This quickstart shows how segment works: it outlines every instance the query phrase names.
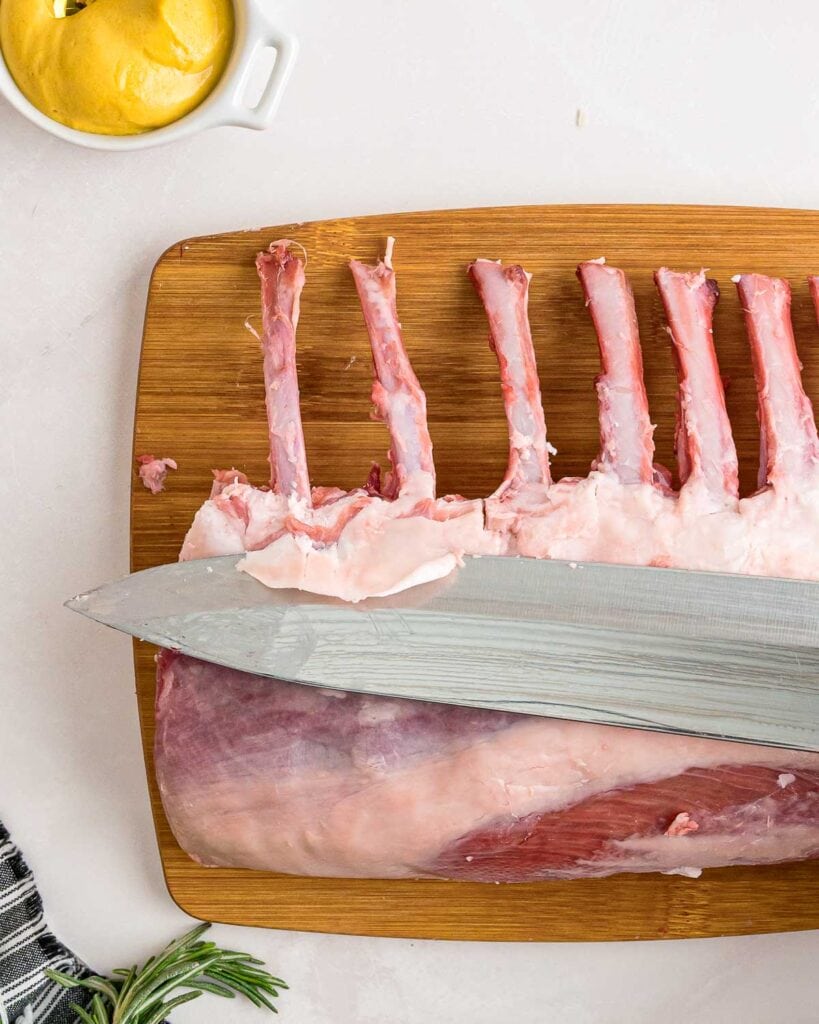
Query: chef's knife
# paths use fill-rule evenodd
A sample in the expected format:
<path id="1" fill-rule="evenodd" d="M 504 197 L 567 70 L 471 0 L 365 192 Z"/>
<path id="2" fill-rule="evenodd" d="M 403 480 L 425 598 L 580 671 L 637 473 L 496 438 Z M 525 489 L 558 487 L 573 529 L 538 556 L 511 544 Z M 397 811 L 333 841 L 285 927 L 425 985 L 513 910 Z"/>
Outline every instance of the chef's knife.
<path id="1" fill-rule="evenodd" d="M 819 583 L 724 574 L 518 558 L 469 558 L 447 578 L 388 597 L 351 604 L 294 590 L 271 590 L 236 568 L 236 555 L 167 565 L 143 571 L 70 600 L 67 607 L 145 641 L 244 671 L 322 687 L 809 750 L 819 750 Z"/>

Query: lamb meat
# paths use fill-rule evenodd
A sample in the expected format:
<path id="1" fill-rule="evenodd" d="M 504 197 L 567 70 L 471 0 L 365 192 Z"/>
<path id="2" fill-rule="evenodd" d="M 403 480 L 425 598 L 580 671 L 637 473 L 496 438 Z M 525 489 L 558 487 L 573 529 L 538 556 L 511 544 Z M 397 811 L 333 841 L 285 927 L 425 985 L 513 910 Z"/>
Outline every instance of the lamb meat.
<path id="1" fill-rule="evenodd" d="M 507 471 L 497 490 L 483 501 L 437 496 L 424 396 L 403 347 L 390 254 L 376 265 L 351 264 L 374 354 L 373 402 L 390 433 L 390 470 L 351 492 L 309 487 L 293 354 L 303 267 L 283 241 L 258 258 L 264 306 L 264 359 L 272 470 L 271 489 L 256 489 L 237 471 L 220 472 L 184 543 L 181 558 L 243 553 L 243 568 L 270 586 L 297 587 L 351 599 L 390 592 L 449 573 L 465 554 L 510 554 L 818 578 L 819 450 L 810 402 L 803 391 L 789 313 L 788 283 L 754 274 L 739 278 L 759 396 L 764 478 L 755 496 L 739 498 L 736 455 L 711 335 L 717 287 L 701 273 L 656 272 L 680 377 L 676 444 L 681 486 L 675 493 L 667 470 L 655 465 L 636 314 L 626 275 L 598 260 L 582 264 L 578 272 L 598 337 L 603 371 L 598 380 L 601 448 L 588 477 L 554 481 L 527 310 L 529 277 L 522 268 L 480 260 L 468 268 L 489 318 L 491 343 L 498 360 L 511 446 Z M 339 877 L 446 877 L 492 882 L 600 876 L 623 871 L 659 871 L 692 875 L 712 866 L 773 863 L 819 856 L 819 755 L 481 710 L 324 690 L 249 675 L 165 651 L 158 658 L 156 770 L 166 815 L 181 846 L 200 863 Z"/>

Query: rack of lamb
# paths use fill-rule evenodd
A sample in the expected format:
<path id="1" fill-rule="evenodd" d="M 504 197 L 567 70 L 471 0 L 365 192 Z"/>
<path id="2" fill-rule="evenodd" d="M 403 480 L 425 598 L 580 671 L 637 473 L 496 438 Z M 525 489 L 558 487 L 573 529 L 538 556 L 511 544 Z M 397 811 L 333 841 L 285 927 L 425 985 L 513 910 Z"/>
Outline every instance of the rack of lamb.
<path id="1" fill-rule="evenodd" d="M 270 439 L 271 486 L 256 488 L 236 470 L 220 471 L 183 544 L 181 559 L 237 554 L 242 568 L 270 587 L 295 587 L 352 601 L 400 590 L 447 575 L 466 555 L 487 554 L 609 562 L 819 579 L 819 443 L 811 405 L 803 389 L 790 317 L 789 283 L 751 273 L 737 278 L 757 383 L 762 457 L 758 492 L 740 499 L 736 455 L 711 333 L 718 289 L 705 275 L 660 269 L 654 277 L 664 305 L 679 377 L 676 449 L 681 486 L 675 491 L 668 471 L 655 464 L 636 313 L 626 274 L 598 259 L 580 264 L 578 275 L 597 334 L 603 371 L 597 380 L 601 449 L 587 477 L 554 480 L 527 310 L 529 277 L 522 267 L 477 259 L 468 270 L 487 313 L 509 430 L 509 462 L 501 485 L 487 498 L 437 497 L 425 398 L 402 343 L 390 249 L 376 265 L 350 264 L 374 355 L 373 405 L 390 432 L 390 470 L 375 468 L 364 486 L 352 491 L 310 486 L 299 407 L 295 347 L 304 265 L 288 242 L 279 241 L 256 260 L 262 288 L 264 374 Z M 155 765 L 164 808 L 177 841 L 198 862 L 311 875 L 384 878 L 435 877 L 502 883 L 653 870 L 694 875 L 712 866 L 773 863 L 819 856 L 819 754 L 324 690 L 253 676 L 163 650 L 158 659 Z M 819 279 L 811 286 L 819 310 Z"/>

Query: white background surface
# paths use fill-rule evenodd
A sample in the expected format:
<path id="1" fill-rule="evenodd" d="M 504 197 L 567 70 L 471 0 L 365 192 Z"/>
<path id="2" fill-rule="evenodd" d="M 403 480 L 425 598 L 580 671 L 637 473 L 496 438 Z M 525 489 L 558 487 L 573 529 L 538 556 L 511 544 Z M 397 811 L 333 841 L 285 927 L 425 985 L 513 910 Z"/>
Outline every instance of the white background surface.
<path id="1" fill-rule="evenodd" d="M 5 105 L 0 105 L 0 464 L 2 610 L 0 645 L 0 813 L 36 870 L 51 919 L 60 936 L 100 970 L 141 958 L 189 924 L 164 889 L 149 813 L 133 692 L 130 643 L 61 610 L 64 597 L 127 571 L 131 424 L 143 307 L 149 269 L 165 246 L 182 236 L 303 219 L 436 207 L 567 201 L 702 202 L 817 207 L 819 148 L 815 46 L 819 23 L 816 3 L 741 1 L 666 3 L 398 0 L 306 0 L 280 5 L 281 23 L 299 34 L 303 53 L 274 128 L 264 134 L 225 128 L 161 150 L 111 156 L 72 148 L 35 129 Z M 293 986 L 279 1006 L 288 1024 L 403 1024 L 407 1022 L 566 1024 L 697 1020 L 701 1024 L 814 1022 L 819 933 L 687 942 L 591 945 L 468 945 L 316 936 L 219 927 L 214 937 L 263 957 Z M 266 1020 L 250 1006 L 202 1000 L 174 1014 L 174 1022 Z M 574 126 L 578 107 L 586 111 L 586 126 Z"/>

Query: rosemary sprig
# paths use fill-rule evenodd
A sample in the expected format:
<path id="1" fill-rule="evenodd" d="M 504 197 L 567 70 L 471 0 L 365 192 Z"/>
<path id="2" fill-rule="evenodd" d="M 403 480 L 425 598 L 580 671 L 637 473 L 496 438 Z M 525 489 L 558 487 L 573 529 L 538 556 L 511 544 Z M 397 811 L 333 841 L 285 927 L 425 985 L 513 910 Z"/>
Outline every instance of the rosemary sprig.
<path id="1" fill-rule="evenodd" d="M 244 953 L 219 948 L 214 942 L 199 940 L 211 924 L 203 923 L 170 944 L 157 957 L 152 957 L 142 966 L 114 970 L 112 979 L 99 976 L 81 979 L 53 970 L 45 970 L 48 977 L 66 988 L 82 988 L 94 993 L 87 1008 L 72 1003 L 81 1024 L 160 1024 L 175 1007 L 207 993 L 227 998 L 240 994 L 256 1005 L 277 1012 L 272 1000 L 288 985 L 263 969 L 263 962 Z"/>

